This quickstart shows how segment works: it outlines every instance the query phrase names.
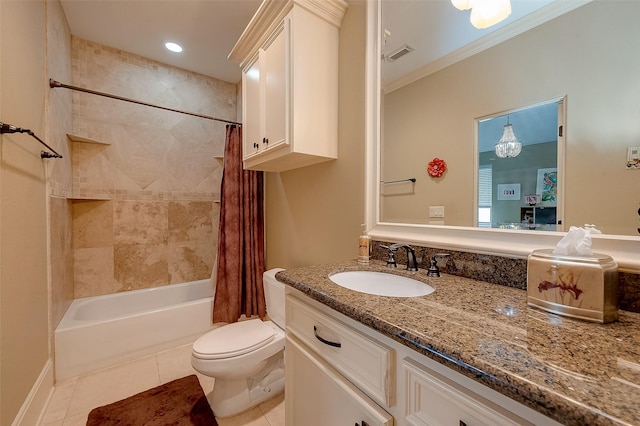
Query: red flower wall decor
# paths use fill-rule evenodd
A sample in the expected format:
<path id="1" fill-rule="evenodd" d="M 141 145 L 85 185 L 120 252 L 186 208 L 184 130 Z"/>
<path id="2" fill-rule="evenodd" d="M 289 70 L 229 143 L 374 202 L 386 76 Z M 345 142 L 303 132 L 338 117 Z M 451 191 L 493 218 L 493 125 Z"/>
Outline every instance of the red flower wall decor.
<path id="1" fill-rule="evenodd" d="M 427 170 L 429 175 L 433 177 L 441 177 L 443 173 L 447 170 L 447 166 L 444 160 L 442 160 L 438 158 L 434 158 L 431 162 L 428 163 L 428 167 Z"/>

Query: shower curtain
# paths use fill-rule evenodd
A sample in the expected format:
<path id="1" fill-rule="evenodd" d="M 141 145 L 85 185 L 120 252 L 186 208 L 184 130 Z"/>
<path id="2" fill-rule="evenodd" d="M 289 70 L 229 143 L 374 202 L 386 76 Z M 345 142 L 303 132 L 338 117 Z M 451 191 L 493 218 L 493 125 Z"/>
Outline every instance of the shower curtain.
<path id="1" fill-rule="evenodd" d="M 243 314 L 249 317 L 256 315 L 264 317 L 266 312 L 262 276 L 265 269 L 264 252 L 264 222 L 263 171 L 245 171 L 242 166 L 241 145 L 241 137 L 242 127 L 234 125 L 227 125 L 221 195 L 216 281 L 213 315 L 213 322 L 236 322 Z"/>

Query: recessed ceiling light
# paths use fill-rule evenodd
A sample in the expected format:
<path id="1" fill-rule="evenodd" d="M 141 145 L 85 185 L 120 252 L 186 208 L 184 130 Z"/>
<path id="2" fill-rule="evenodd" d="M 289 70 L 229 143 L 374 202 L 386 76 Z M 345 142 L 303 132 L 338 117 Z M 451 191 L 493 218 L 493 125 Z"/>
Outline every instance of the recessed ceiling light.
<path id="1" fill-rule="evenodd" d="M 183 48 L 181 46 L 176 43 L 171 42 L 167 42 L 166 44 L 165 42 L 165 47 L 169 50 L 177 53 L 182 52 Z"/>

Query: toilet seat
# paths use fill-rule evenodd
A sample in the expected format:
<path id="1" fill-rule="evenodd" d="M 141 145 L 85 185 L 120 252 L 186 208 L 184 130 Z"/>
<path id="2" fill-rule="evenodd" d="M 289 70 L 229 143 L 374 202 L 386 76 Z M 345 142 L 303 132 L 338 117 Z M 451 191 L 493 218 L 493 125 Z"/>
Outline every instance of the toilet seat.
<path id="1" fill-rule="evenodd" d="M 193 345 L 193 355 L 198 358 L 206 360 L 222 359 L 234 357 L 251 352 L 264 346 L 274 339 L 275 330 L 258 319 L 254 319 L 235 323 L 223 326 L 209 332 L 198 339 Z"/>

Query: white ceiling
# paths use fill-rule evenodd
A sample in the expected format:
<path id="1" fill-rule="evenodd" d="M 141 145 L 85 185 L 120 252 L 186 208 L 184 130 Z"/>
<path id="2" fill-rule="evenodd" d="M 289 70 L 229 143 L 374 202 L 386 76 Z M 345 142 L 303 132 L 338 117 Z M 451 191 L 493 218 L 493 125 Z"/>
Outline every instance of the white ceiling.
<path id="1" fill-rule="evenodd" d="M 239 66 L 226 58 L 260 4 L 262 0 L 60 0 L 72 33 L 78 37 L 135 54 L 164 63 L 234 83 L 240 82 L 241 76 Z M 454 8 L 449 0 L 383 0 L 383 26 L 391 32 L 385 47 L 386 54 L 406 43 L 417 49 L 393 63 L 383 63 L 383 86 L 414 70 L 422 68 L 485 37 L 518 24 L 521 18 L 552 3 L 584 2 L 589 0 L 511 0 L 512 14 L 503 22 L 484 30 L 475 29 L 469 22 L 469 11 L 460 11 Z M 164 46 L 165 41 L 173 41 L 183 45 L 184 51 L 177 54 L 169 52 Z"/>
<path id="2" fill-rule="evenodd" d="M 147 58 L 233 83 L 237 83 L 241 78 L 241 72 L 238 65 L 228 60 L 227 56 L 233 47 L 260 4 L 259 0 L 60 0 L 72 34 L 78 37 L 142 56 Z M 165 41 L 173 41 L 183 45 L 183 52 L 176 54 L 165 49 L 164 45 Z"/>
<path id="3" fill-rule="evenodd" d="M 461 11 L 453 7 L 450 0 L 384 0 L 382 4 L 382 27 L 389 31 L 382 54 L 391 54 L 404 44 L 408 44 L 416 50 L 394 62 L 383 62 L 383 88 L 400 79 L 410 71 L 424 68 L 440 59 L 493 34 L 494 40 L 499 41 L 500 33 L 512 36 L 517 32 L 527 28 L 526 20 L 535 12 L 543 13 L 542 9 L 559 0 L 510 0 L 512 13 L 504 21 L 485 29 L 477 29 L 470 24 L 470 10 Z M 562 0 L 566 3 L 572 3 L 576 0 Z"/>
<path id="4" fill-rule="evenodd" d="M 168 64 L 234 83 L 240 81 L 241 73 L 238 65 L 228 60 L 227 56 L 260 4 L 262 0 L 60 0 L 73 35 L 82 38 Z M 404 43 L 410 43 L 417 50 L 385 69 L 385 79 L 392 80 L 412 69 L 418 68 L 452 52 L 473 41 L 490 33 L 547 4 L 554 0 L 511 0 L 513 13 L 504 22 L 485 30 L 477 30 L 469 23 L 469 11 L 459 11 L 452 6 L 450 0 L 383 0 L 383 25 L 392 32 L 386 45 L 389 52 Z M 174 41 L 184 46 L 184 51 L 178 54 L 167 51 L 164 47 L 165 41 Z"/>

